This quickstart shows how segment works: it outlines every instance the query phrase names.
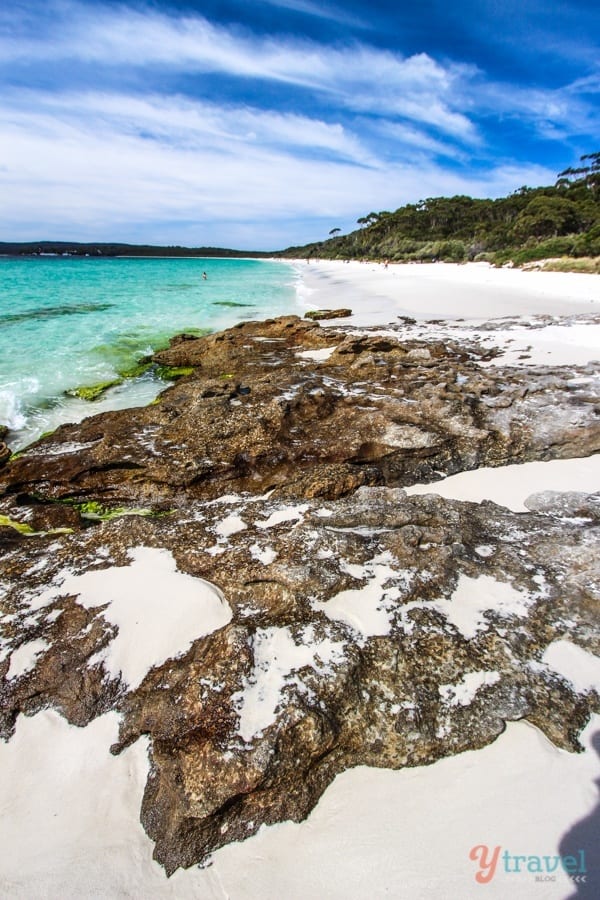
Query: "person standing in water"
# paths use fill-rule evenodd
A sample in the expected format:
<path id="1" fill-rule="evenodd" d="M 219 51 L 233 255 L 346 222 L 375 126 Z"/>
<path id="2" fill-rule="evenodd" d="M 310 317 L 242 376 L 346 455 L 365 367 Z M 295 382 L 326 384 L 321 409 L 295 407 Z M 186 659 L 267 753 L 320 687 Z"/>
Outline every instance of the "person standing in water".
<path id="1" fill-rule="evenodd" d="M 202 276 L 203 280 L 207 280 L 207 275 L 205 271 L 203 271 Z"/>

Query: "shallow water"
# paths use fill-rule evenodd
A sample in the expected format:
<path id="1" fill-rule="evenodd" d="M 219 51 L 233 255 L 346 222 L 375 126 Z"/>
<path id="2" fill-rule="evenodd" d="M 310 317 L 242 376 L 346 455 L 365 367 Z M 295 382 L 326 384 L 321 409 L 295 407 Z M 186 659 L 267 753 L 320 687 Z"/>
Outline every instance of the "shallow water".
<path id="1" fill-rule="evenodd" d="M 101 410 L 148 404 L 165 385 L 150 374 L 123 382 L 92 402 L 66 396 L 64 391 L 116 379 L 143 357 L 167 344 L 170 336 L 183 331 L 201 333 L 226 328 L 242 320 L 298 312 L 295 271 L 286 263 L 250 259 L 29 257 L 25 258 L 0 258 L 0 423 L 10 427 L 9 445 L 16 450 L 64 422 L 75 421 Z"/>

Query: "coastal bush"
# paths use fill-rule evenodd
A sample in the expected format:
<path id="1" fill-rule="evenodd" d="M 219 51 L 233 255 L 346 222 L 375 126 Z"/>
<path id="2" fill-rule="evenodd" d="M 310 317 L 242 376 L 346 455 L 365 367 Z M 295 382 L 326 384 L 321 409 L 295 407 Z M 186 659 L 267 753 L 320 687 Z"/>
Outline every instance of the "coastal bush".
<path id="1" fill-rule="evenodd" d="M 501 265 L 511 260 L 518 264 L 553 256 L 600 256 L 600 152 L 582 156 L 582 165 L 560 173 L 554 185 L 532 188 L 524 186 L 505 197 L 482 199 L 462 196 L 430 198 L 403 206 L 394 211 L 372 212 L 358 220 L 361 228 L 347 235 L 336 235 L 330 239 L 300 247 L 287 248 L 280 256 L 300 256 L 330 259 L 388 259 L 398 262 L 485 260 Z"/>
<path id="2" fill-rule="evenodd" d="M 572 254 L 576 239 L 574 235 L 552 238 L 547 240 L 533 243 L 516 251 L 512 254 L 512 258 L 515 264 L 520 265 L 529 262 L 552 257 L 568 256 Z"/>
<path id="3" fill-rule="evenodd" d="M 600 222 L 583 234 L 578 236 L 575 241 L 574 248 L 574 254 L 577 256 L 585 256 L 587 257 L 600 256 Z"/>
<path id="4" fill-rule="evenodd" d="M 577 202 L 558 196 L 536 196 L 529 202 L 525 208 L 517 217 L 513 228 L 513 232 L 517 240 L 525 240 L 530 237 L 536 238 L 557 236 L 578 231 L 581 221 Z"/>
<path id="5" fill-rule="evenodd" d="M 600 258 L 582 257 L 575 258 L 571 257 L 563 257 L 565 258 L 545 261 L 542 267 L 544 271 L 567 272 L 577 272 L 591 274 L 600 274 Z"/>

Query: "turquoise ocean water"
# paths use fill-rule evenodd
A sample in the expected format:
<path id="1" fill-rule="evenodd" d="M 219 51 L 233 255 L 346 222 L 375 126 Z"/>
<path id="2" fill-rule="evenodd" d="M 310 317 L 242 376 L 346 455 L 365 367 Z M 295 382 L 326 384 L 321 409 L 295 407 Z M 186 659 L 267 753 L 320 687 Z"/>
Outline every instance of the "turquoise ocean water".
<path id="1" fill-rule="evenodd" d="M 93 402 L 67 396 L 64 391 L 115 379 L 142 357 L 167 344 L 171 335 L 186 331 L 214 331 L 231 326 L 239 321 L 300 312 L 296 291 L 296 273 L 290 265 L 272 261 L 237 259 L 36 257 L 30 258 L 0 258 L 0 423 L 10 428 L 8 443 L 15 451 L 62 423 L 77 421 L 99 411 L 148 404 L 164 386 L 151 373 L 124 382 Z"/>

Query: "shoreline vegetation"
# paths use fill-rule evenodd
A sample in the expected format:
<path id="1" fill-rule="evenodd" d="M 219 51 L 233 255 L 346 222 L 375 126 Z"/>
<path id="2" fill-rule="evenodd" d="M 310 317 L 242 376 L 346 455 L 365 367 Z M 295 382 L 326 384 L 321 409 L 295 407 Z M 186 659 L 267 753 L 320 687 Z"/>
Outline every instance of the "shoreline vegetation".
<path id="1" fill-rule="evenodd" d="M 494 199 L 476 199 L 466 196 L 431 198 L 403 206 L 394 211 L 372 212 L 356 221 L 360 229 L 343 236 L 338 228 L 332 228 L 327 240 L 285 250 L 283 256 L 319 257 L 325 259 L 359 259 L 395 262 L 487 262 L 496 266 L 510 265 L 524 267 L 531 263 L 547 260 L 550 268 L 559 264 L 561 271 L 598 272 L 600 253 L 600 152 L 584 155 L 580 167 L 567 169 L 558 174 L 555 185 L 532 188 L 525 186 L 505 197 Z"/>

